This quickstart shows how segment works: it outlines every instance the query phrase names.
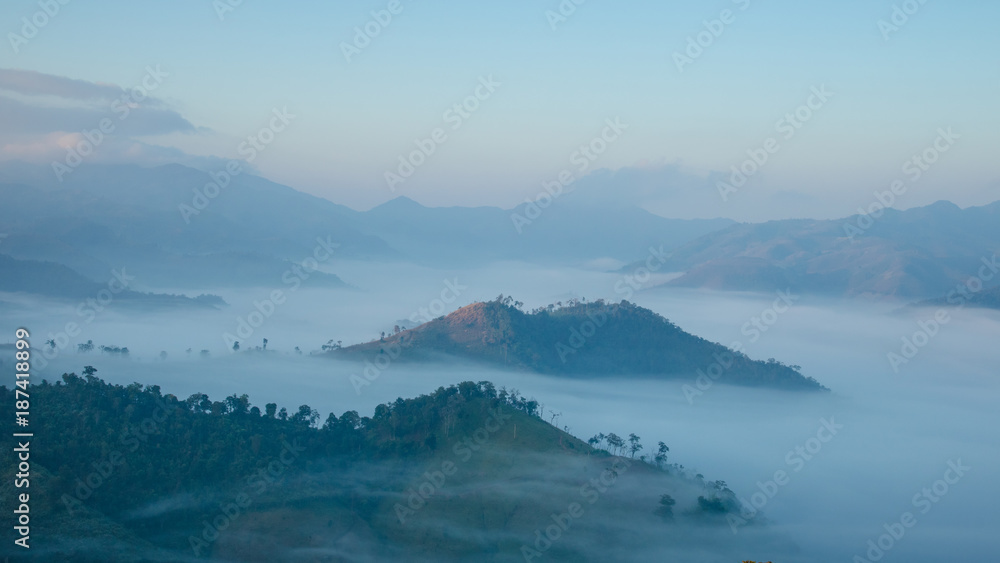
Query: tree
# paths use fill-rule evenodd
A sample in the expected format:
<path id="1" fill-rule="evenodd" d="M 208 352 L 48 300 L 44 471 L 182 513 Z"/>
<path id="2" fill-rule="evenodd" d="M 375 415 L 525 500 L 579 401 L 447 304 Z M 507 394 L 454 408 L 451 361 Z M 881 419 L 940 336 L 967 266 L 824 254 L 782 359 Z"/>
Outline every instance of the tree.
<path id="1" fill-rule="evenodd" d="M 318 412 L 314 410 L 307 405 L 301 405 L 299 408 L 297 413 L 292 416 L 290 420 L 296 423 L 303 424 L 307 426 L 313 426 L 318 420 L 320 416 Z"/>
<path id="2" fill-rule="evenodd" d="M 662 468 L 662 466 L 666 463 L 667 459 L 667 452 L 669 452 L 669 449 L 664 442 L 660 441 L 658 444 L 658 448 L 657 453 L 654 459 L 657 466 Z"/>
<path id="3" fill-rule="evenodd" d="M 46 340 L 45 343 L 46 344 L 51 348 L 49 349 L 53 349 L 56 347 L 56 343 L 54 340 L 50 339 L 51 340 Z"/>
<path id="4" fill-rule="evenodd" d="M 240 345 L 239 341 L 234 341 L 232 348 L 234 352 L 238 352 L 240 349 Z"/>
<path id="5" fill-rule="evenodd" d="M 644 448 L 640 443 L 640 438 L 636 434 L 632 433 L 629 436 L 629 446 L 628 450 L 632 458 L 634 458 L 636 453 Z"/>
<path id="6" fill-rule="evenodd" d="M 668 494 L 662 494 L 659 503 L 660 505 L 655 512 L 658 515 L 666 519 L 671 519 L 673 516 L 673 507 L 677 502 Z"/>
<path id="7" fill-rule="evenodd" d="M 225 403 L 227 408 L 227 412 L 238 415 L 243 415 L 248 413 L 249 409 L 249 400 L 248 395 L 244 394 L 240 396 L 234 394 L 225 399 Z"/>
<path id="8" fill-rule="evenodd" d="M 327 431 L 334 431 L 337 427 L 338 420 L 335 414 L 332 411 L 328 416 L 322 428 Z"/>
<path id="9" fill-rule="evenodd" d="M 697 500 L 699 508 L 704 512 L 712 514 L 725 514 L 728 510 L 726 506 L 722 501 L 722 500 L 716 497 L 709 499 L 703 496 L 699 496 Z"/>
<path id="10" fill-rule="evenodd" d="M 277 407 L 276 403 L 267 403 L 265 406 L 265 413 L 268 418 L 275 418 Z"/>
<path id="11" fill-rule="evenodd" d="M 206 359 L 210 357 L 210 351 L 206 349 L 204 349 L 200 351 L 200 357 Z"/>
<path id="12" fill-rule="evenodd" d="M 617 455 L 624 446 L 625 442 L 622 438 L 613 433 L 609 433 L 606 438 L 608 445 L 611 450 L 610 453 Z"/>
<path id="13" fill-rule="evenodd" d="M 83 373 L 85 377 L 89 377 L 94 375 L 98 370 L 92 366 L 87 365 L 83 369 Z"/>
<path id="14" fill-rule="evenodd" d="M 267 338 L 263 338 L 262 342 L 263 344 L 263 349 L 266 350 L 267 348 L 268 340 Z"/>

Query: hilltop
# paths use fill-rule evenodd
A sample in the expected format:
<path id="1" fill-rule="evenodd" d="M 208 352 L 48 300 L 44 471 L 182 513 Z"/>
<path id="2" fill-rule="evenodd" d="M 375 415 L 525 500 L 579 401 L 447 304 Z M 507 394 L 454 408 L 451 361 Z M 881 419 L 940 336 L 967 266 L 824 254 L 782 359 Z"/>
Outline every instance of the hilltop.
<path id="1" fill-rule="evenodd" d="M 631 303 L 574 302 L 566 306 L 550 306 L 528 312 L 522 311 L 511 298 L 501 297 L 494 301 L 475 303 L 416 327 L 370 342 L 330 351 L 331 356 L 369 358 L 382 354 L 398 355 L 402 361 L 431 361 L 450 357 L 547 374 L 582 376 L 646 376 L 669 377 L 692 376 L 716 363 L 725 368 L 719 380 L 733 384 L 807 390 L 824 390 L 818 382 L 799 373 L 798 368 L 775 361 L 756 361 L 741 353 L 688 333 L 660 315 Z"/>

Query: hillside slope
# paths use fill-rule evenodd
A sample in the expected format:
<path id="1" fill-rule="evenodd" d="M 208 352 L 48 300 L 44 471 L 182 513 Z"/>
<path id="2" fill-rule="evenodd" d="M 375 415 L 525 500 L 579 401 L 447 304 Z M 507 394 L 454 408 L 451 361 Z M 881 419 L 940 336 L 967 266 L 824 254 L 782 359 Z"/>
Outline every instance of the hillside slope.
<path id="1" fill-rule="evenodd" d="M 548 307 L 527 314 L 511 304 L 508 299 L 476 303 L 412 329 L 371 342 L 331 351 L 334 357 L 370 358 L 379 354 L 398 354 L 403 361 L 423 361 L 454 357 L 516 369 L 522 369 L 548 374 L 582 376 L 692 376 L 716 363 L 725 368 L 720 380 L 732 384 L 808 390 L 824 389 L 815 379 L 805 377 L 793 367 L 776 362 L 755 361 L 744 355 L 688 333 L 654 312 L 626 302 L 611 304 L 603 302 L 577 303 L 564 307 Z"/>
<path id="2" fill-rule="evenodd" d="M 689 561 L 685 554 L 712 545 L 713 552 L 739 561 L 764 534 L 774 546 L 785 543 L 765 530 L 761 517 L 745 515 L 748 534 L 733 535 L 728 524 L 740 511 L 735 495 L 722 481 L 711 482 L 663 459 L 649 462 L 596 449 L 539 419 L 536 402 L 486 383 L 467 382 L 412 399 L 378 406 L 371 418 L 349 411 L 318 426 L 318 413 L 304 405 L 291 417 L 269 404 L 263 413 L 237 394 L 219 402 L 198 393 L 182 401 L 154 386 L 106 384 L 91 374 L 84 377 L 68 374 L 59 383 L 32 386 L 34 432 L 47 438 L 31 444 L 32 551 L 17 560 L 57 561 L 386 561 L 523 561 L 528 548 L 553 561 L 649 561 L 652 553 Z M 12 474 L 16 461 L 9 448 L 2 453 L 3 469 Z M 13 401 L 14 391 L 0 386 L 0 400 Z M 0 485 L 8 499 L 14 494 L 12 479 Z M 536 543 L 540 529 L 554 539 Z M 11 553 L 8 541 L 0 554 Z"/>

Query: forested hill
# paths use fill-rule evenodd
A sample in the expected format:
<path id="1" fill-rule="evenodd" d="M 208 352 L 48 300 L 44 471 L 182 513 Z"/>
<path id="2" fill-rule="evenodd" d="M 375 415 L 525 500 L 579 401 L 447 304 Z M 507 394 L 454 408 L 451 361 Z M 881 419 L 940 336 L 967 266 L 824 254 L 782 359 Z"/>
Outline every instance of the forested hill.
<path id="1" fill-rule="evenodd" d="M 548 306 L 525 313 L 510 297 L 501 297 L 493 301 L 475 303 L 412 329 L 385 336 L 379 340 L 330 351 L 331 355 L 343 357 L 368 357 L 382 353 L 397 355 L 403 360 L 433 360 L 448 356 L 548 374 L 590 376 L 643 376 L 694 377 L 700 371 L 731 384 L 805 390 L 825 390 L 816 380 L 802 375 L 797 368 L 774 360 L 756 361 L 741 353 L 688 333 L 660 315 L 626 301 L 616 303 L 575 301 L 565 306 Z"/>
<path id="2" fill-rule="evenodd" d="M 644 448 L 638 435 L 627 441 L 612 433 L 585 443 L 541 420 L 538 403 L 486 382 L 467 382 L 412 399 L 380 405 L 369 418 L 352 411 L 323 419 L 305 404 L 291 414 L 271 403 L 259 410 L 242 394 L 215 401 L 199 393 L 182 401 L 154 386 L 105 384 L 89 367 L 84 376 L 65 374 L 60 382 L 31 386 L 30 500 L 33 544 L 27 559 L 18 551 L 16 560 L 61 561 L 375 561 L 405 559 L 411 561 L 519 561 L 532 549 L 554 561 L 648 560 L 648 551 L 697 550 L 708 542 L 741 561 L 747 553 L 745 534 L 733 535 L 729 526 L 743 525 L 769 534 L 759 520 L 740 513 L 737 499 L 722 481 L 711 482 L 667 460 L 668 447 Z M 536 542 L 536 532 L 552 525 L 551 515 L 564 516 L 559 541 Z M 16 461 L 9 447 L 2 453 L 5 474 L 14 475 Z M 4 498 L 16 498 L 12 479 L 0 486 Z M 13 404 L 14 391 L 0 386 L 0 400 Z M 13 525 L 10 510 L 3 522 Z"/>

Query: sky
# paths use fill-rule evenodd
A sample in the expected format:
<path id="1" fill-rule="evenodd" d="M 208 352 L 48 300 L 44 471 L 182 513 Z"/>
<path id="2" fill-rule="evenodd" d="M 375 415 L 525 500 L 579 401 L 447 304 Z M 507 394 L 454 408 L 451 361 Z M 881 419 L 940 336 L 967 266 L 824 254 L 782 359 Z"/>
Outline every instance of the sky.
<path id="1" fill-rule="evenodd" d="M 948 199 L 966 207 L 1000 200 L 1000 176 L 993 160 L 1000 145 L 1000 36 L 995 31 L 1000 4 L 967 0 L 847 0 L 835 3 L 748 0 L 700 2 L 511 0 L 501 3 L 465 3 L 418 0 L 277 3 L 254 0 L 179 0 L 154 5 L 116 0 L 58 3 L 44 15 L 44 1 L 10 0 L 0 8 L 4 44 L 0 48 L 0 160 L 59 161 L 107 116 L 115 127 L 85 162 L 183 163 L 218 170 L 230 159 L 246 159 L 262 176 L 361 210 L 403 195 L 430 206 L 516 206 L 568 171 L 572 182 L 602 169 L 602 187 L 668 217 L 724 217 L 754 221 L 791 217 L 831 218 L 852 215 L 900 178 L 908 189 L 894 204 L 903 209 Z M 935 146 L 934 162 L 915 179 L 903 170 L 908 160 Z M 753 171 L 734 192 L 732 167 Z M 121 100 L 146 82 L 145 97 Z M 257 149 L 243 143 L 258 134 Z"/>

